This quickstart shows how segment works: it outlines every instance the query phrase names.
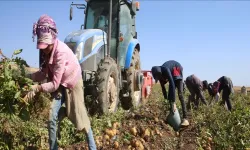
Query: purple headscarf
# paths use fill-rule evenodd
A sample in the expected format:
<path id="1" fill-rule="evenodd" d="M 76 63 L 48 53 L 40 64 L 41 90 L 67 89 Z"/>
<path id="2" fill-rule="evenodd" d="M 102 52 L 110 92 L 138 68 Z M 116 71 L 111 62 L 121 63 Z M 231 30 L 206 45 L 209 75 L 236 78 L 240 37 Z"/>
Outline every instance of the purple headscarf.
<path id="1" fill-rule="evenodd" d="M 34 23 L 33 28 L 33 43 L 34 41 L 35 36 L 37 36 L 37 47 L 38 49 L 42 49 L 46 48 L 49 44 L 53 44 L 55 41 L 57 37 L 58 33 L 55 22 L 50 16 L 46 15 L 42 15 L 39 19 L 38 22 Z"/>

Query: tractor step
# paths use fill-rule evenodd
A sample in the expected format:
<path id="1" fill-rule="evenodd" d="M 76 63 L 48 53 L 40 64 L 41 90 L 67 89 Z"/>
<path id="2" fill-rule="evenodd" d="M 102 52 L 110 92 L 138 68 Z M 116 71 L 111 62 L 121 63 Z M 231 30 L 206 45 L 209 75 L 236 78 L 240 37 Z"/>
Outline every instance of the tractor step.
<path id="1" fill-rule="evenodd" d="M 123 89 L 126 89 L 128 86 L 128 82 L 126 80 L 122 80 L 122 85 Z"/>
<path id="2" fill-rule="evenodd" d="M 123 97 L 129 97 L 129 92 L 127 92 L 123 94 Z"/>
<path id="3" fill-rule="evenodd" d="M 122 80 L 122 86 L 124 90 L 122 90 L 127 92 L 124 92 L 122 96 L 125 97 L 129 97 L 129 92 L 125 89 L 127 89 L 128 84 L 127 80 Z"/>

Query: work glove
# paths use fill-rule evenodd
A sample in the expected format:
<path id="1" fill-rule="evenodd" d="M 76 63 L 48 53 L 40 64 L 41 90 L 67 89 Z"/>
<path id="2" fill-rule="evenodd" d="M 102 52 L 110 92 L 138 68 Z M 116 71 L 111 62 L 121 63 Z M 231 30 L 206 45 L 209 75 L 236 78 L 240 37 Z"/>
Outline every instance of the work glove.
<path id="1" fill-rule="evenodd" d="M 36 94 L 37 93 L 40 91 L 39 88 L 40 85 L 34 84 L 36 85 L 32 85 L 31 88 L 31 89 L 26 95 L 28 101 L 32 100 Z"/>
<path id="2" fill-rule="evenodd" d="M 215 98 L 215 101 L 218 102 L 220 97 L 220 95 L 217 91 Z"/>

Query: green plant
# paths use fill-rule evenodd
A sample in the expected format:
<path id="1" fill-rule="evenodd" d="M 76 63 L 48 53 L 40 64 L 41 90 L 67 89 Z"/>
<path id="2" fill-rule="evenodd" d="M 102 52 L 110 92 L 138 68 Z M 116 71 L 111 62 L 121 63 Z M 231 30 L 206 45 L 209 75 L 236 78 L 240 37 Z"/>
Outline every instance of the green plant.
<path id="1" fill-rule="evenodd" d="M 0 60 L 0 117 L 0 131 L 0 149 L 26 149 L 31 146 L 36 147 L 41 147 L 41 140 L 47 136 L 46 130 L 43 128 L 44 124 L 44 121 L 46 117 L 46 113 L 44 113 L 45 108 L 47 108 L 49 103 L 49 95 L 40 93 L 36 95 L 33 101 L 28 102 L 25 98 L 25 94 L 30 90 L 30 85 L 34 84 L 32 80 L 26 77 L 26 68 L 27 64 L 26 61 L 19 57 L 14 57 L 22 52 L 22 49 L 18 49 L 12 54 L 11 58 L 7 58 L 0 49 L 1 62 Z"/>
<path id="2" fill-rule="evenodd" d="M 207 140 L 211 138 L 213 142 L 212 146 L 216 149 L 227 149 L 231 148 L 238 149 L 242 149 L 249 148 L 250 144 L 250 121 L 249 117 L 250 111 L 250 96 L 242 96 L 236 93 L 232 98 L 233 111 L 231 112 L 227 111 L 223 106 L 219 105 L 219 103 L 214 104 L 212 107 L 203 106 L 194 112 L 195 113 L 194 118 L 196 124 L 200 131 L 198 141 L 201 146 L 208 145 L 212 144 Z"/>
<path id="3" fill-rule="evenodd" d="M 25 71 L 24 60 L 19 57 L 14 57 L 22 52 L 22 49 L 15 51 L 10 59 L 3 55 L 2 51 L 0 51 L 0 53 L 2 57 L 2 59 L 0 63 L 1 68 L 0 71 L 0 107 L 1 105 L 0 113 L 5 113 L 10 115 L 17 115 L 23 118 L 24 119 L 28 119 L 29 117 L 29 108 L 30 110 L 29 104 L 25 98 L 24 97 L 27 92 L 28 92 L 29 88 L 29 86 L 33 83 L 31 79 L 25 77 L 26 72 Z"/>

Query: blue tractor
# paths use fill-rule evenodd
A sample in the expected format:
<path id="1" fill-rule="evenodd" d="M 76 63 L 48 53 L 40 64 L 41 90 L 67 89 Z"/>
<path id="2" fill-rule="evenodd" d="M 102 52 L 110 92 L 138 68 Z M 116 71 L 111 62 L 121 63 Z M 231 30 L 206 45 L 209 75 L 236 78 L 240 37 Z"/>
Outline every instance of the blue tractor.
<path id="1" fill-rule="evenodd" d="M 91 95 L 94 100 L 96 100 L 96 106 L 101 114 L 112 113 L 116 111 L 120 103 L 125 110 L 138 107 L 141 102 L 141 93 L 142 77 L 140 61 L 140 45 L 137 36 L 135 23 L 136 17 L 136 13 L 139 9 L 139 2 L 131 0 L 86 0 L 86 4 L 71 4 L 70 11 L 70 20 L 72 20 L 73 14 L 73 5 L 80 9 L 84 9 L 85 16 L 84 23 L 79 30 L 72 32 L 66 37 L 64 42 L 72 49 L 78 59 L 81 66 L 84 83 L 84 92 L 85 96 Z"/>

